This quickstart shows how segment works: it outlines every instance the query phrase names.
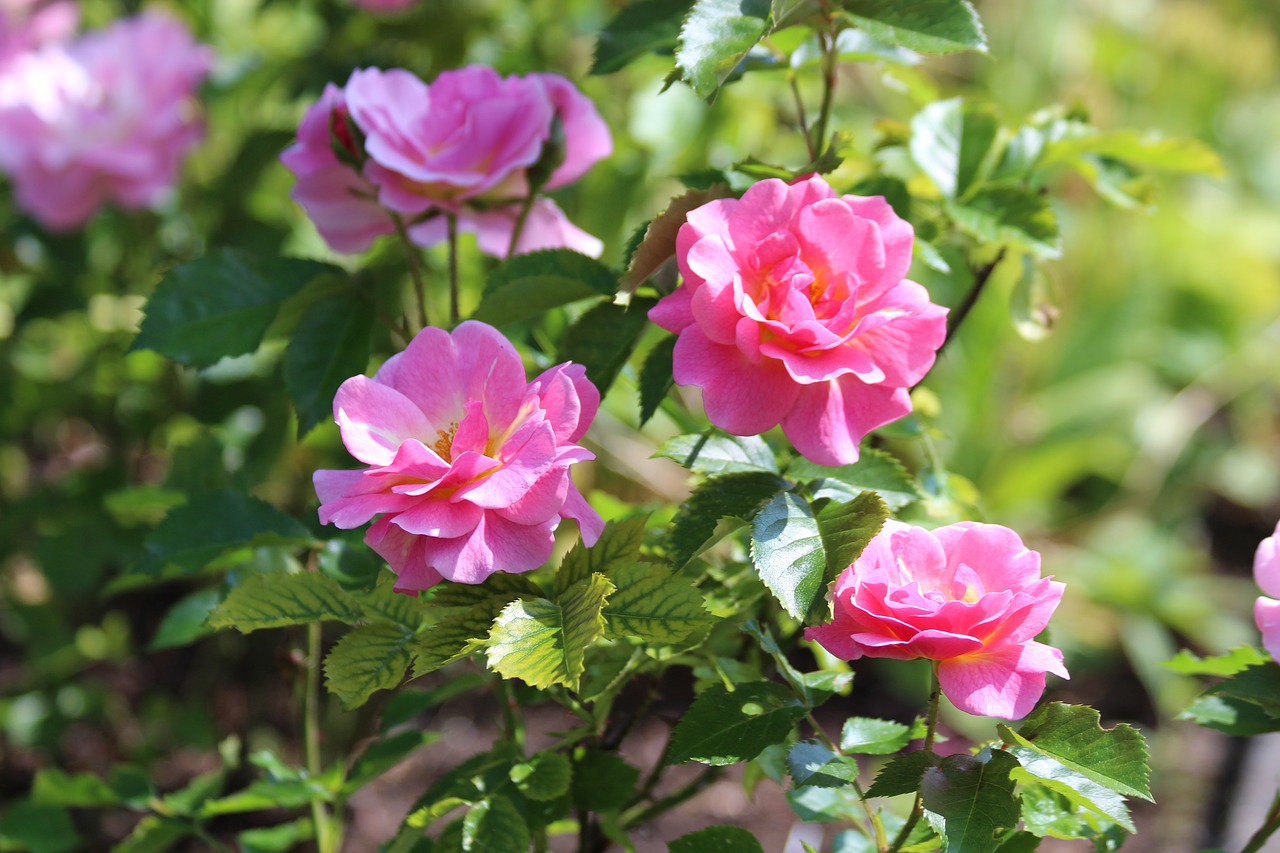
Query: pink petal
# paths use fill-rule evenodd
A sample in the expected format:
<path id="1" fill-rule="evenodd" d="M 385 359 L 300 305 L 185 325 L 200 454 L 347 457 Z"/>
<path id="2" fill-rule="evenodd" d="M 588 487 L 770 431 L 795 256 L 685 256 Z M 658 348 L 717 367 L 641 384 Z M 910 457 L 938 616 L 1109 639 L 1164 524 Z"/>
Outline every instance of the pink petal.
<path id="1" fill-rule="evenodd" d="M 932 534 L 941 544 L 947 556 L 947 566 L 952 573 L 961 565 L 969 565 L 981 578 L 987 590 L 1004 589 L 1017 590 L 1041 580 L 1041 561 L 1039 553 L 1028 549 L 1016 532 L 1000 525 L 971 522 L 962 522 L 933 529 Z"/>
<path id="2" fill-rule="evenodd" d="M 398 592 L 411 592 L 427 589 L 439 583 L 444 578 L 426 561 L 423 545 L 426 540 L 409 534 L 392 524 L 390 517 L 384 517 L 369 528 L 364 541 L 386 561 L 399 578 L 394 588 Z"/>
<path id="3" fill-rule="evenodd" d="M 579 364 L 565 363 L 551 368 L 539 375 L 529 386 L 530 393 L 537 393 L 546 418 L 552 425 L 558 443 L 576 442 L 585 434 L 598 412 L 600 397 L 598 389 L 587 377 L 585 367 Z"/>
<path id="4" fill-rule="evenodd" d="M 1024 644 L 1003 646 L 970 656 L 944 661 L 939 665 L 939 678 L 943 693 L 957 708 L 970 714 L 1007 719 L 1020 719 L 1031 712 L 1043 693 L 1048 672 L 1067 678 L 1061 651 L 1033 641 Z"/>
<path id="5" fill-rule="evenodd" d="M 865 299 L 874 298 L 895 285 L 904 278 L 912 262 L 913 230 L 911 224 L 900 218 L 883 197 L 861 197 L 846 195 L 841 198 L 857 216 L 874 221 L 879 227 L 880 239 L 884 248 L 884 270 L 877 282 L 865 282 L 860 290 L 861 297 Z"/>
<path id="6" fill-rule="evenodd" d="M 391 517 L 392 523 L 408 534 L 438 538 L 454 538 L 465 535 L 477 527 L 483 513 L 482 509 L 466 501 L 452 502 L 446 499 L 419 498 L 413 506 Z"/>
<path id="7" fill-rule="evenodd" d="M 843 376 L 829 382 L 796 387 L 800 389 L 793 407 L 782 422 L 784 432 L 801 454 L 812 461 L 825 465 L 851 464 L 858 459 L 860 441 L 872 430 L 902 417 L 911 412 L 910 399 L 906 389 L 865 384 L 851 376 Z"/>
<path id="8" fill-rule="evenodd" d="M 1257 584 L 1266 595 L 1276 598 L 1280 598 L 1280 523 L 1278 523 L 1274 534 L 1261 542 L 1256 550 L 1254 562 L 1254 577 Z"/>
<path id="9" fill-rule="evenodd" d="M 386 465 L 392 462 L 400 446 L 405 440 L 429 435 L 432 431 L 431 426 L 421 409 L 405 396 L 394 389 L 363 376 L 355 376 L 345 381 L 340 387 L 334 399 L 334 417 L 340 428 L 344 444 L 353 456 L 363 462 L 373 465 Z"/>
<path id="10" fill-rule="evenodd" d="M 673 333 L 678 333 L 694 322 L 692 307 L 693 288 L 686 284 L 679 287 L 673 292 L 661 298 L 648 314 L 649 319 L 661 328 Z"/>
<path id="11" fill-rule="evenodd" d="M 605 527 L 605 523 L 598 513 L 592 508 L 571 480 L 565 502 L 561 512 L 562 517 L 574 519 L 578 524 L 583 542 L 587 547 L 591 547 L 597 542 Z"/>
<path id="12" fill-rule="evenodd" d="M 708 419 L 716 425 L 735 435 L 756 435 L 774 427 L 792 408 L 801 390 L 779 363 L 769 360 L 754 365 L 735 347 L 714 343 L 696 326 L 690 326 L 680 333 L 674 352 L 674 379 L 679 384 L 701 386 Z"/>
<path id="13" fill-rule="evenodd" d="M 447 579 L 464 583 L 479 583 L 496 571 L 518 573 L 537 569 L 550 558 L 554 544 L 555 521 L 529 526 L 515 524 L 491 512 L 484 514 L 480 523 L 470 535 L 449 540 L 430 540 L 430 556 L 433 566 Z"/>
<path id="14" fill-rule="evenodd" d="M 1263 645 L 1274 660 L 1280 661 L 1280 601 L 1266 597 L 1260 597 L 1256 600 L 1254 611 L 1256 625 L 1261 633 Z"/>

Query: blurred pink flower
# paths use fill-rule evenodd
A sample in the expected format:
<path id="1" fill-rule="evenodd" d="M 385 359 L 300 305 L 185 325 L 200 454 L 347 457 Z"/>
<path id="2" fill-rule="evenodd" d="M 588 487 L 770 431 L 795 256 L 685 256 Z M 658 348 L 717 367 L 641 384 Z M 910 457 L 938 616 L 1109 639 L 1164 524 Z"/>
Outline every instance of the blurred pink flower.
<path id="1" fill-rule="evenodd" d="M 477 584 L 494 572 L 525 572 L 543 565 L 551 555 L 554 531 L 564 517 L 577 520 L 585 544 L 594 545 L 604 525 L 581 495 L 570 477 L 570 466 L 595 456 L 576 443 L 590 426 L 599 405 L 599 394 L 580 365 L 562 363 L 528 383 L 519 354 L 499 332 L 484 323 L 467 321 L 450 333 L 430 326 L 417 335 L 405 351 L 389 359 L 372 379 L 359 375 L 344 382 L 334 400 L 334 413 L 347 449 L 369 468 L 354 471 L 322 470 L 314 474 L 321 522 L 350 530 L 381 514 L 364 540 L 387 561 L 398 576 L 397 591 L 423 590 L 444 579 Z"/>
<path id="2" fill-rule="evenodd" d="M 651 320 L 679 336 L 674 353 L 674 381 L 701 387 L 708 419 L 737 436 L 759 434 L 779 424 L 801 455 L 824 465 L 856 462 L 859 442 L 868 432 L 911 412 L 908 389 L 925 377 L 945 336 L 945 309 L 931 303 L 924 287 L 904 279 L 912 260 L 913 230 L 882 198 L 838 195 L 818 176 L 789 185 L 775 178 L 754 184 L 741 199 L 716 200 L 690 212 L 677 237 L 677 259 L 684 283 L 649 311 Z"/>
<path id="3" fill-rule="evenodd" d="M 523 201 L 529 195 L 531 169 L 551 168 L 536 190 L 551 190 L 575 180 L 611 151 L 611 135 L 592 103 L 564 78 L 549 74 L 503 77 L 486 66 L 472 66 L 442 73 L 430 86 L 405 70 L 355 70 L 341 93 L 325 93 L 331 109 L 346 109 L 359 150 L 350 160 L 334 158 L 315 168 L 324 175 L 323 181 L 286 159 L 302 184 L 319 182 L 324 189 L 302 189 L 296 194 L 332 246 L 342 251 L 359 251 L 373 238 L 349 241 L 357 248 L 345 248 L 326 234 L 341 217 L 341 179 L 327 169 L 343 168 L 362 189 L 355 193 L 351 214 L 365 222 L 369 186 L 382 206 L 408 220 L 410 236 L 420 245 L 429 246 L 446 239 L 445 216 L 455 216 L 460 230 L 475 233 L 482 251 L 500 257 L 507 253 Z M 563 247 L 598 256 L 601 242 L 572 225 L 553 202 L 539 198 L 533 203 L 516 251 Z M 299 130 L 299 143 L 289 150 L 314 150 L 313 164 L 323 160 L 319 119 Z M 562 157 L 554 168 L 543 161 L 560 145 Z"/>
<path id="4" fill-rule="evenodd" d="M 1255 604 L 1255 621 L 1261 633 L 1264 646 L 1273 659 L 1280 661 L 1280 599 L 1280 566 L 1280 523 L 1278 523 L 1272 536 L 1263 540 L 1257 548 L 1254 563 L 1254 575 L 1256 583 L 1265 595 L 1258 598 Z"/>
<path id="5" fill-rule="evenodd" d="M 1014 531 L 997 525 L 962 522 L 931 531 L 890 520 L 852 565 L 839 576 L 833 587 L 834 622 L 805 630 L 805 636 L 841 659 L 855 660 L 864 656 L 906 660 L 922 658 L 937 661 L 941 690 L 961 711 L 1012 720 L 1028 715 L 1044 691 L 1047 671 L 1066 678 L 1061 651 L 1032 639 L 1046 627 L 1061 598 L 1065 585 L 1040 576 L 1040 554 L 1027 549 Z"/>
<path id="6" fill-rule="evenodd" d="M 19 205 L 48 227 L 67 230 L 84 222 L 99 206 L 110 201 L 132 209 L 150 205 L 175 184 L 184 155 L 204 135 L 193 94 L 210 69 L 212 50 L 195 42 L 184 25 L 165 15 L 151 13 L 123 20 L 66 46 L 50 45 L 18 57 L 0 77 L 0 166 L 14 182 Z"/>
<path id="7" fill-rule="evenodd" d="M 65 41 L 73 35 L 79 21 L 79 12 L 74 0 L 0 0 L 0 70 L 21 54 L 45 44 Z"/>

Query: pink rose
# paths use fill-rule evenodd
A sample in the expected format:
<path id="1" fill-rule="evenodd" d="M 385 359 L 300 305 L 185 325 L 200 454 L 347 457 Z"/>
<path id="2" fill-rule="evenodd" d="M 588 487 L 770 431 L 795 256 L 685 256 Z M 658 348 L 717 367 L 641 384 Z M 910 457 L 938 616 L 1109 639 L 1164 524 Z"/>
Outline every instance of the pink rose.
<path id="1" fill-rule="evenodd" d="M 977 715 L 1016 719 L 1028 715 L 1044 691 L 1047 671 L 1068 678 L 1059 649 L 1033 641 L 1048 623 L 1061 598 L 1065 585 L 1040 576 L 1040 554 L 1026 548 L 1016 533 L 999 525 L 962 522 L 931 531 L 890 520 L 851 566 L 840 575 L 833 587 L 834 622 L 805 630 L 805 636 L 842 659 L 855 660 L 865 656 L 904 660 L 923 658 L 939 662 L 938 672 L 942 691 L 960 710 Z"/>
<path id="2" fill-rule="evenodd" d="M 1258 598 L 1255 604 L 1255 621 L 1262 635 L 1264 647 L 1273 658 L 1280 662 L 1280 599 L 1280 566 L 1280 522 L 1272 536 L 1263 540 L 1258 547 L 1255 555 L 1254 568 L 1255 581 L 1265 595 Z"/>
<path id="3" fill-rule="evenodd" d="M 165 15 L 150 13 L 117 22 L 104 31 L 88 35 L 67 46 L 52 45 L 19 57 L 0 78 L 0 165 L 14 181 L 18 203 L 49 228 L 66 229 L 83 223 L 101 204 L 111 201 L 131 209 L 149 206 L 174 185 L 186 153 L 204 134 L 195 109 L 194 94 L 213 62 L 210 49 L 195 42 L 184 25 Z"/>
<path id="4" fill-rule="evenodd" d="M 868 432 L 911 412 L 908 389 L 925 377 L 945 336 L 945 309 L 931 303 L 924 287 L 903 278 L 911 264 L 913 231 L 881 197 L 839 196 L 818 176 L 790 185 L 774 178 L 754 184 L 741 199 L 716 200 L 690 212 L 677 237 L 677 258 L 684 283 L 649 312 L 651 320 L 679 336 L 674 351 L 674 381 L 701 387 L 708 419 L 736 436 L 759 434 L 779 424 L 801 455 L 824 465 L 856 462 L 859 442 Z"/>
<path id="5" fill-rule="evenodd" d="M 397 591 L 426 590 L 443 579 L 475 584 L 496 572 L 525 572 L 543 565 L 552 554 L 553 534 L 563 517 L 577 520 L 585 543 L 593 545 L 604 527 L 601 519 L 580 494 L 570 476 L 570 466 L 595 456 L 577 444 L 596 414 L 600 396 L 580 365 L 562 363 L 528 383 L 519 354 L 498 331 L 482 323 L 468 320 L 451 333 L 430 326 L 417 335 L 405 351 L 389 359 L 372 379 L 359 375 L 342 383 L 333 406 L 346 448 L 369 468 L 354 471 L 322 470 L 314 474 L 321 522 L 350 530 L 381 514 L 364 539 L 398 574 Z"/>

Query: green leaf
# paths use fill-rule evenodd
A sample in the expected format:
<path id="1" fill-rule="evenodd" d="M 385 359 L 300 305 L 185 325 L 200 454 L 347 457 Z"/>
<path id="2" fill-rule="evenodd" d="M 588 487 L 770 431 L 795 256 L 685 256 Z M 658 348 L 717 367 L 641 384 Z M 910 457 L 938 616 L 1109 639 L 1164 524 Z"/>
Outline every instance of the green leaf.
<path id="1" fill-rule="evenodd" d="M 672 334 L 659 341 L 649 352 L 641 369 L 639 379 L 640 407 L 639 426 L 643 426 L 656 412 L 674 384 L 673 371 L 673 353 L 677 338 Z"/>
<path id="2" fill-rule="evenodd" d="M 674 730 L 666 760 L 670 764 L 698 761 L 709 765 L 726 765 L 752 759 L 768 746 L 783 741 L 791 731 L 792 725 L 806 713 L 805 707 L 783 686 L 770 682 L 740 684 L 732 693 L 721 684 L 714 684 L 699 694 Z"/>
<path id="3" fill-rule="evenodd" d="M 796 480 L 811 482 L 815 499 L 826 497 L 842 502 L 852 500 L 864 491 L 875 491 L 890 509 L 897 509 L 919 499 L 921 495 L 918 485 L 898 459 L 886 452 L 873 448 L 863 448 L 858 461 L 854 464 L 835 467 L 822 466 L 801 458 L 792 463 L 787 470 L 787 476 Z"/>
<path id="4" fill-rule="evenodd" d="M 375 690 L 392 689 L 399 685 L 412 661 L 414 634 L 400 626 L 382 623 L 372 623 L 355 628 L 340 639 L 325 658 L 324 669 L 328 689 L 339 696 L 346 708 L 352 709 L 363 705 Z"/>
<path id="5" fill-rule="evenodd" d="M 865 812 L 855 791 L 850 788 L 824 788 L 813 786 L 788 790 L 786 797 L 793 810 L 802 821 L 812 823 L 846 822 L 851 823 L 861 821 L 865 816 Z"/>
<path id="6" fill-rule="evenodd" d="M 942 758 L 938 766 L 925 769 L 920 788 L 924 808 L 944 819 L 948 853 L 991 853 L 997 830 L 1015 826 L 1020 818 L 1020 805 L 1009 773 L 1019 766 L 1012 756 L 1000 750 L 987 750 L 977 756 L 955 755 Z"/>
<path id="7" fill-rule="evenodd" d="M 211 633 L 213 628 L 206 624 L 207 619 L 222 600 L 222 591 L 213 587 L 195 591 L 182 599 L 170 608 L 147 647 L 149 651 L 154 651 L 185 646 Z"/>
<path id="8" fill-rule="evenodd" d="M 1021 800 L 1021 818 L 1026 829 L 1037 836 L 1067 839 L 1086 839 L 1096 837 L 1101 830 L 1115 825 L 1094 811 L 1072 803 L 1070 799 L 1029 778 L 1018 779 L 1019 770 L 1011 772 L 1011 777 L 1018 781 Z"/>
<path id="9" fill-rule="evenodd" d="M 913 727 L 888 720 L 858 717 L 853 717 L 846 720 L 842 729 L 840 747 L 843 752 L 878 755 L 895 753 L 906 747 L 912 739 L 919 736 Z"/>
<path id="10" fill-rule="evenodd" d="M 294 330 L 284 355 L 282 371 L 284 384 L 297 412 L 299 439 L 318 424 L 333 418 L 333 400 L 340 385 L 347 379 L 366 370 L 370 355 L 371 331 L 376 316 L 372 299 L 349 286 L 335 297 L 320 300 L 309 307 Z"/>
<path id="11" fill-rule="evenodd" d="M 962 203 L 948 203 L 947 209 L 957 225 L 965 232 L 984 242 L 996 245 L 1013 245 L 1023 247 L 1042 257 L 1057 257 L 1061 254 L 1057 219 L 1046 197 L 1035 191 L 1016 186 L 992 184 L 984 187 Z"/>
<path id="12" fill-rule="evenodd" d="M 527 798 L 539 802 L 553 800 L 569 792 L 573 769 L 569 758 L 562 753 L 544 751 L 535 755 L 527 761 L 516 765 L 509 772 L 510 779 Z"/>
<path id="13" fill-rule="evenodd" d="M 588 378 L 594 383 L 604 398 L 619 372 L 630 357 L 640 336 L 648 322 L 647 312 L 656 303 L 653 299 L 633 298 L 628 306 L 603 302 L 586 312 L 563 333 L 557 358 L 559 362 L 570 361 L 584 365 Z"/>
<path id="14" fill-rule="evenodd" d="M 187 503 L 172 510 L 150 535 L 144 546 L 144 557 L 138 568 L 139 573 L 156 576 L 167 567 L 175 567 L 185 574 L 193 574 L 218 557 L 231 550 L 262 543 L 308 543 L 312 539 L 306 529 L 298 521 L 267 502 L 235 491 L 221 490 L 192 495 Z"/>
<path id="15" fill-rule="evenodd" d="M 894 758 L 881 769 L 872 785 L 866 792 L 866 797 L 888 797 L 915 793 L 920 789 L 921 781 L 926 770 L 936 766 L 941 760 L 931 752 L 920 750 L 899 755 Z"/>
<path id="16" fill-rule="evenodd" d="M 740 827 L 732 826 L 711 826 L 674 839 L 668 846 L 669 853 L 764 853 L 762 846 L 752 833 Z"/>
<path id="17" fill-rule="evenodd" d="M 631 800 L 640 775 L 639 770 L 614 753 L 589 749 L 575 760 L 570 792 L 573 804 L 576 808 L 599 813 L 619 810 Z"/>
<path id="18" fill-rule="evenodd" d="M 191 824 L 186 821 L 175 820 L 154 815 L 149 815 L 142 818 L 127 837 L 111 849 L 113 853 L 164 853 L 172 849 L 176 843 L 191 834 Z"/>
<path id="19" fill-rule="evenodd" d="M 589 548 L 579 541 L 564 558 L 555 578 L 553 590 L 557 596 L 577 582 L 587 580 L 593 572 L 609 576 L 614 568 L 633 563 L 640 558 L 645 528 L 650 515 L 642 514 L 625 519 L 608 523 L 595 545 Z"/>
<path id="20" fill-rule="evenodd" d="M 689 434 L 676 436 L 667 440 L 659 447 L 653 456 L 671 459 L 696 473 L 714 476 L 736 473 L 749 473 L 760 472 L 778 474 L 778 468 L 773 451 L 760 436 L 734 436 L 715 434 Z"/>
<path id="21" fill-rule="evenodd" d="M 364 611 L 354 598 L 329 577 L 318 573 L 269 573 L 253 575 L 232 590 L 224 601 L 209 616 L 208 624 L 215 629 L 233 627 L 244 633 L 266 628 L 273 628 L 325 620 L 333 620 L 354 623 L 364 615 Z"/>
<path id="22" fill-rule="evenodd" d="M 1165 138 L 1156 133 L 1133 130 L 1099 131 L 1081 122 L 1066 122 L 1065 130 L 1046 146 L 1043 163 L 1047 165 L 1071 160 L 1089 155 L 1120 161 L 1134 167 L 1164 172 L 1186 174 L 1225 175 L 1225 170 L 1218 154 L 1199 140 L 1188 138 Z"/>
<path id="23" fill-rule="evenodd" d="M 690 584 L 675 577 L 667 567 L 638 562 L 615 568 L 609 575 L 616 587 L 603 611 L 606 621 L 605 635 L 612 639 L 635 637 L 652 644 L 676 644 L 710 622 L 712 617 L 706 610 L 701 592 Z"/>
<path id="24" fill-rule="evenodd" d="M 342 796 L 349 796 L 370 781 L 391 769 L 403 761 L 414 751 L 437 741 L 443 737 L 441 733 L 411 729 L 375 740 L 359 757 L 349 772 L 341 790 Z"/>
<path id="25" fill-rule="evenodd" d="M 1031 832 L 1019 830 L 1006 837 L 995 850 L 994 853 L 1034 853 L 1039 847 L 1041 839 Z"/>
<path id="26" fill-rule="evenodd" d="M 69 774 L 55 767 L 37 771 L 31 790 L 31 802 L 39 806 L 49 806 L 91 808 L 101 808 L 121 805 L 123 801 L 118 792 L 104 780 L 93 773 L 85 772 Z"/>
<path id="27" fill-rule="evenodd" d="M 1272 661 L 1245 669 L 1224 681 L 1209 688 L 1206 692 L 1253 703 L 1259 706 L 1267 713 L 1280 718 L 1280 666 Z"/>
<path id="28" fill-rule="evenodd" d="M 692 188 L 670 200 L 666 209 L 645 226 L 641 237 L 626 259 L 627 269 L 621 280 L 623 290 L 631 293 L 675 257 L 677 236 L 690 211 L 718 199 L 733 196 L 731 189 L 721 179 L 721 174 L 707 186 L 702 188 Z"/>
<path id="29" fill-rule="evenodd" d="M 255 258 L 236 249 L 218 249 L 197 260 L 176 266 L 166 274 L 146 304 L 146 315 L 131 349 L 151 349 L 187 366 L 206 367 L 227 356 L 241 355 L 255 351 L 283 302 L 314 280 L 326 274 L 343 274 L 339 268 L 317 262 L 290 258 Z"/>
<path id="30" fill-rule="evenodd" d="M 762 649 L 774 659 L 779 672 L 800 698 L 807 708 L 817 707 L 837 693 L 846 692 L 853 679 L 852 673 L 825 671 L 801 673 L 792 665 L 770 631 L 755 620 L 746 620 L 742 626 L 743 630 L 758 640 Z"/>
<path id="31" fill-rule="evenodd" d="M 797 788 L 809 785 L 821 787 L 844 787 L 857 781 L 859 774 L 858 766 L 855 759 L 833 753 L 829 748 L 815 740 L 798 743 L 787 754 L 787 763 L 789 771 Z"/>
<path id="32" fill-rule="evenodd" d="M 752 561 L 761 579 L 791 616 L 803 621 L 817 598 L 825 590 L 827 559 L 816 517 L 807 502 L 793 491 L 776 494 L 754 517 L 751 544 Z"/>
<path id="33" fill-rule="evenodd" d="M 990 107 L 965 104 L 960 97 L 948 100 L 934 102 L 925 107 L 912 119 L 909 149 L 914 161 L 947 198 L 961 198 L 990 171 L 998 154 L 999 122 Z"/>
<path id="34" fill-rule="evenodd" d="M 415 677 L 433 671 L 483 646 L 487 640 L 493 621 L 501 611 L 519 597 L 541 597 L 539 588 L 522 575 L 494 574 L 482 584 L 449 584 L 438 588 L 430 603 L 431 610 L 442 617 L 419 635 L 413 646 Z"/>
<path id="35" fill-rule="evenodd" d="M 697 0 L 682 26 L 676 50 L 676 64 L 684 79 L 700 97 L 710 100 L 740 62 L 768 31 L 770 24 L 770 0 Z"/>
<path id="36" fill-rule="evenodd" d="M 1101 728 L 1099 711 L 1089 707 L 1050 703 L 1035 710 L 1016 733 L 1003 724 L 996 726 L 1006 744 L 1027 747 L 1051 758 L 1097 783 L 1123 794 L 1150 800 L 1148 756 L 1147 746 L 1141 734 L 1129 724 L 1121 723 L 1110 729 Z"/>
<path id="37" fill-rule="evenodd" d="M 394 591 L 394 583 L 388 575 L 386 580 L 372 589 L 351 591 L 350 596 L 359 605 L 363 619 L 373 622 L 382 622 L 401 626 L 411 630 L 416 630 L 423 624 L 428 612 L 422 601 L 414 594 L 399 593 Z"/>
<path id="38" fill-rule="evenodd" d="M 882 62 L 902 66 L 914 66 L 921 62 L 921 56 L 913 50 L 889 44 L 872 37 L 861 29 L 846 27 L 836 35 L 836 54 L 840 62 Z M 790 56 L 790 65 L 794 70 L 822 62 L 823 51 L 821 42 L 816 34 L 800 45 Z M 866 193 L 855 187 L 853 193 L 860 195 L 880 195 L 884 193 Z M 878 175 L 886 180 L 897 180 Z"/>
<path id="39" fill-rule="evenodd" d="M 527 853 L 531 840 L 530 831 L 515 805 L 506 797 L 492 796 L 469 809 L 463 824 L 462 850 L 478 853 Z"/>
<path id="40" fill-rule="evenodd" d="M 691 0 L 638 0 L 621 9 L 606 25 L 599 35 L 590 74 L 609 74 L 622 69 L 641 56 L 654 51 L 668 52 L 674 49 L 679 35 L 681 22 L 691 5 Z"/>
<path id="41" fill-rule="evenodd" d="M 1258 647 L 1250 645 L 1241 645 L 1221 655 L 1202 658 L 1184 648 L 1173 658 L 1161 665 L 1183 675 L 1195 675 L 1225 677 L 1234 675 L 1252 666 L 1264 664 L 1269 661 L 1268 655 Z"/>
<path id="42" fill-rule="evenodd" d="M 870 541 L 879 533 L 888 517 L 888 510 L 881 498 L 874 492 L 865 492 L 847 503 L 831 502 L 822 507 L 817 514 L 817 521 L 827 559 L 827 569 L 824 583 L 829 583 L 854 562 Z"/>
<path id="43" fill-rule="evenodd" d="M 1064 798 L 1074 807 L 1092 812 L 1133 832 L 1136 830 L 1122 795 L 1112 789 L 1090 779 L 1047 756 L 1025 747 L 1013 746 L 1007 750 L 1022 765 L 1011 773 L 1015 782 L 1035 782 Z"/>
<path id="44" fill-rule="evenodd" d="M 926 53 L 943 54 L 966 50 L 986 51 L 986 38 L 976 12 L 967 0 L 915 0 L 905 3 L 895 0 L 843 0 L 840 4 L 849 18 L 871 36 L 883 42 Z"/>
<path id="45" fill-rule="evenodd" d="M 246 830 L 238 833 L 237 840 L 243 853 L 284 853 L 295 848 L 299 844 L 314 837 L 314 827 L 310 818 L 301 818 L 296 820 L 268 827 Z"/>
<path id="46" fill-rule="evenodd" d="M 1199 725 L 1234 736 L 1251 736 L 1280 730 L 1280 721 L 1267 713 L 1259 705 L 1240 699 L 1214 695 L 1199 696 L 1187 709 L 1178 714 L 1176 719 L 1191 721 Z"/>
<path id="47" fill-rule="evenodd" d="M 483 298 L 472 318 L 496 326 L 503 326 L 523 321 L 557 307 L 584 299 L 603 296 L 611 297 L 618 291 L 618 277 L 610 268 L 587 256 L 567 249 L 549 249 L 517 255 L 503 262 L 488 275 Z"/>
<path id="48" fill-rule="evenodd" d="M 677 512 L 668 537 L 667 547 L 673 567 L 680 569 L 699 553 L 701 548 L 714 533 L 719 518 L 734 517 L 747 521 L 753 518 L 758 508 L 772 496 L 786 487 L 787 483 L 775 475 L 758 472 L 732 473 L 707 480 L 699 486 Z"/>
<path id="49" fill-rule="evenodd" d="M 593 574 L 589 579 L 575 583 L 554 601 L 545 599 L 517 600 L 508 605 L 495 620 L 487 643 L 488 667 L 508 678 L 520 678 L 533 687 L 545 688 L 553 684 L 562 684 L 575 689 L 584 670 L 584 657 L 587 646 L 602 634 L 604 629 L 603 605 L 615 586 L 603 575 Z"/>

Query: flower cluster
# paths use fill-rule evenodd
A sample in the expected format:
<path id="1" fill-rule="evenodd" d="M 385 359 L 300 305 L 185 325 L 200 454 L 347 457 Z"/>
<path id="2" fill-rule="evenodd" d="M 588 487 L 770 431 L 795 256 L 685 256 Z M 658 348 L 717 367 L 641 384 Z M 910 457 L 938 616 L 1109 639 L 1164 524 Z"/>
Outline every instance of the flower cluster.
<path id="1" fill-rule="evenodd" d="M 0 166 L 13 180 L 19 205 L 48 227 L 64 230 L 79 225 L 107 201 L 135 209 L 153 204 L 175 183 L 184 155 L 204 135 L 193 94 L 212 66 L 212 51 L 196 43 L 184 25 L 165 15 L 149 13 L 128 19 L 66 45 L 50 44 L 15 58 L 0 76 Z"/>
<path id="2" fill-rule="evenodd" d="M 1254 571 L 1255 581 L 1264 594 L 1257 599 L 1254 610 L 1256 624 L 1261 633 L 1264 646 L 1273 659 L 1280 661 L 1280 599 L 1280 566 L 1280 523 L 1277 524 L 1274 534 L 1260 542 L 1255 554 Z"/>
<path id="3" fill-rule="evenodd" d="M 1062 596 L 1065 585 L 1040 576 L 1040 554 L 1026 548 L 1015 532 L 997 525 L 962 522 L 931 531 L 890 520 L 833 586 L 834 622 L 806 630 L 805 635 L 839 657 L 852 661 L 864 656 L 904 660 L 923 658 L 937 662 L 941 691 L 962 711 L 1013 720 L 1028 715 L 1043 692 L 1048 671 L 1067 678 L 1061 651 L 1033 640 L 1047 625 Z"/>
<path id="4" fill-rule="evenodd" d="M 690 212 L 677 237 L 677 258 L 684 283 L 649 312 L 654 323 L 679 335 L 674 352 L 674 381 L 701 387 L 708 419 L 714 424 L 736 435 L 755 435 L 778 425 L 800 453 L 819 464 L 834 465 L 857 461 L 859 443 L 867 433 L 912 411 L 908 389 L 926 375 L 946 335 L 945 310 L 931 302 L 924 287 L 904 279 L 912 260 L 913 229 L 880 197 L 838 196 L 820 176 L 793 184 L 772 178 L 753 185 L 741 199 L 719 199 Z"/>
<path id="5" fill-rule="evenodd" d="M 475 234 L 481 252 L 505 257 L 518 227 L 517 252 L 564 246 L 596 257 L 602 244 L 572 224 L 553 201 L 530 194 L 561 187 L 577 179 L 612 150 L 610 133 L 591 102 L 565 78 L 552 74 L 503 77 L 488 67 L 471 66 L 441 74 L 430 86 L 406 70 L 357 69 L 342 89 L 330 85 L 302 119 L 296 143 L 281 158 L 298 178 L 292 195 L 307 211 L 325 240 L 339 252 L 363 252 L 377 236 L 393 232 L 400 217 L 413 241 L 426 247 L 447 239 L 447 220 L 452 216 L 460 230 Z"/>
<path id="6" fill-rule="evenodd" d="M 604 525 L 581 495 L 570 477 L 570 466 L 595 456 L 575 443 L 585 434 L 597 411 L 600 396 L 580 365 L 562 363 L 527 383 L 521 359 L 510 343 L 492 327 L 472 320 L 449 332 L 429 327 L 416 336 L 405 351 L 388 360 L 372 379 L 359 375 L 344 382 L 334 400 L 334 414 L 347 449 L 369 468 L 354 471 L 320 470 L 313 478 L 321 502 L 320 521 L 350 530 L 380 514 L 365 540 L 398 574 L 397 591 L 428 589 L 443 579 L 475 584 L 497 571 L 520 573 L 542 566 L 552 554 L 553 534 L 563 517 L 577 520 L 587 546 L 595 543 Z"/>

